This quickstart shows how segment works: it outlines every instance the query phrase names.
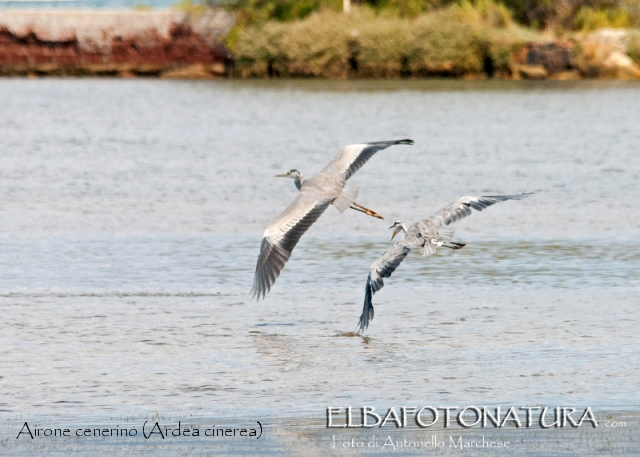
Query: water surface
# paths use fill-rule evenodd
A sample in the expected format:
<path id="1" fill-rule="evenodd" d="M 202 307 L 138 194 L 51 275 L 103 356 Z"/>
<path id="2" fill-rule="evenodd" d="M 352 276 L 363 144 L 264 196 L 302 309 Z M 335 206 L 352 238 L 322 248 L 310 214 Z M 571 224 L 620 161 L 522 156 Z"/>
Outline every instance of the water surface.
<path id="1" fill-rule="evenodd" d="M 632 83 L 563 83 L 424 81 L 279 81 L 273 82 L 121 80 L 1 79 L 0 84 L 0 342 L 0 411 L 13 416 L 21 413 L 96 416 L 203 410 L 322 418 L 328 405 L 468 404 L 491 405 L 578 405 L 613 409 L 639 405 L 637 328 L 640 285 L 639 147 L 640 85 Z M 363 188 L 358 201 L 384 215 L 385 221 L 330 208 L 302 239 L 267 300 L 255 303 L 248 296 L 263 230 L 297 194 L 292 181 L 273 176 L 295 167 L 308 177 L 320 170 L 343 145 L 358 141 L 414 138 L 414 147 L 397 146 L 377 154 L 348 184 Z M 391 221 L 415 222 L 462 195 L 515 193 L 535 191 L 529 199 L 498 204 L 457 224 L 456 240 L 467 243 L 465 249 L 424 258 L 414 251 L 375 297 L 376 315 L 365 339 L 349 335 L 358 322 L 369 265 L 389 247 Z"/>

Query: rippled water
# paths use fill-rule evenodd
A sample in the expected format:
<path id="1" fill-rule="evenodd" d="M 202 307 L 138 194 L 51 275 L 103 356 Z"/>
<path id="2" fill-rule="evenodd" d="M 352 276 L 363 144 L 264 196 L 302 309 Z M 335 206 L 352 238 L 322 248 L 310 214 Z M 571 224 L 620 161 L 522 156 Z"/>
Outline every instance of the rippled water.
<path id="1" fill-rule="evenodd" d="M 328 405 L 457 404 L 568 404 L 614 408 L 640 404 L 638 331 L 640 279 L 640 219 L 637 200 L 640 193 L 640 85 L 631 83 L 562 83 L 421 81 L 351 82 L 289 81 L 267 82 L 220 82 L 4 79 L 0 81 L 0 375 L 0 410 L 5 413 L 105 415 L 202 409 L 322 417 Z M 358 201 L 385 216 L 384 222 L 354 212 L 342 214 L 330 208 L 302 239 L 271 293 L 257 305 L 248 297 L 262 232 L 297 193 L 291 181 L 272 177 L 293 167 L 309 176 L 321 169 L 343 145 L 355 142 L 413 137 L 414 147 L 397 146 L 377 154 L 349 183 L 363 188 Z M 368 267 L 390 244 L 390 220 L 414 222 L 462 195 L 510 193 L 536 191 L 529 199 L 502 203 L 458 223 L 455 239 L 468 244 L 464 249 L 424 258 L 414 251 L 375 297 L 376 316 L 365 338 L 349 336 L 359 319 Z"/>

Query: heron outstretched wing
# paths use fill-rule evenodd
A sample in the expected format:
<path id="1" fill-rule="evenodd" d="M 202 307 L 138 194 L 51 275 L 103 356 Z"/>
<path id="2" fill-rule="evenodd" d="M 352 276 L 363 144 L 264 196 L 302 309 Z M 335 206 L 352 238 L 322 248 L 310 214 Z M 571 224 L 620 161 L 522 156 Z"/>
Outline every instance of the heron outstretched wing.
<path id="1" fill-rule="evenodd" d="M 359 332 L 362 333 L 368 326 L 374 315 L 372 300 L 374 294 L 384 286 L 383 278 L 389 278 L 410 251 L 410 246 L 424 246 L 426 255 L 430 255 L 436 252 L 435 246 L 428 242 L 428 238 L 436 238 L 440 241 L 451 242 L 454 232 L 449 228 L 443 228 L 442 224 L 447 225 L 471 214 L 473 209 L 480 211 L 499 202 L 509 200 L 519 200 L 527 197 L 533 193 L 523 193 L 515 195 L 487 196 L 465 196 L 448 205 L 428 218 L 414 224 L 406 231 L 403 239 L 395 244 L 384 254 L 373 263 L 366 283 L 364 306 L 359 322 Z"/>
<path id="2" fill-rule="evenodd" d="M 326 209 L 331 203 L 331 199 L 320 199 L 311 195 L 301 192 L 297 197 L 274 222 L 267 227 L 264 234 L 256 267 L 251 295 L 258 299 L 263 298 L 269 291 L 290 257 L 293 249 L 301 237 Z"/>
<path id="3" fill-rule="evenodd" d="M 328 172 L 335 173 L 342 176 L 346 181 L 359 169 L 377 152 L 393 145 L 400 144 L 412 145 L 414 141 L 409 139 L 404 140 L 384 141 L 360 144 L 354 144 L 343 147 L 336 156 L 321 172 Z"/>
<path id="4" fill-rule="evenodd" d="M 425 220 L 429 220 L 434 223 L 448 225 L 453 222 L 455 222 L 468 216 L 472 213 L 472 209 L 480 211 L 499 202 L 510 200 L 520 200 L 533 194 L 531 193 L 521 193 L 523 194 L 511 195 L 487 196 L 464 196 L 452 203 L 446 206 Z"/>
<path id="5" fill-rule="evenodd" d="M 396 243 L 372 264 L 365 288 L 365 298 L 362 312 L 359 322 L 359 332 L 361 333 L 368 327 L 369 323 L 374 317 L 374 310 L 372 302 L 373 295 L 384 286 L 383 278 L 389 278 L 408 254 L 411 250 L 405 242 L 402 240 Z"/>

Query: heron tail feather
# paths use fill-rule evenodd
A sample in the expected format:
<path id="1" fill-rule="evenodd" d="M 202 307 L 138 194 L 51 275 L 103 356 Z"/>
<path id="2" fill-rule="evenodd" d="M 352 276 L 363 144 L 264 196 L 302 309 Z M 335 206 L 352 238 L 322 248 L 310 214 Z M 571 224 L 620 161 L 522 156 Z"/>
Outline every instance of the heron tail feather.
<path id="1" fill-rule="evenodd" d="M 337 209 L 341 214 L 349 208 L 356 200 L 358 196 L 361 188 L 356 188 L 344 189 L 341 194 L 332 203 Z"/>

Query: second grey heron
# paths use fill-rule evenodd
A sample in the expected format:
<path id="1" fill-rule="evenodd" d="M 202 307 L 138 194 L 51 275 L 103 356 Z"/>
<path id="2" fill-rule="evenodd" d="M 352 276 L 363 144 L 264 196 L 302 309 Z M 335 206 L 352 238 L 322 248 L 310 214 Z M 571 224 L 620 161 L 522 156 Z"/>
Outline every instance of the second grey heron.
<path id="1" fill-rule="evenodd" d="M 435 253 L 437 247 L 441 246 L 453 249 L 460 249 L 466 245 L 461 243 L 456 243 L 452 241 L 454 230 L 445 226 L 470 215 L 473 209 L 480 211 L 496 203 L 508 200 L 518 200 L 528 197 L 532 193 L 524 193 L 516 195 L 482 196 L 478 197 L 470 196 L 465 196 L 448 205 L 428 218 L 415 223 L 408 228 L 400 221 L 395 222 L 389 229 L 393 229 L 392 240 L 400 231 L 404 231 L 404 237 L 398 241 L 371 265 L 365 288 L 365 296 L 363 309 L 359 322 L 358 333 L 363 333 L 374 316 L 374 310 L 372 302 L 373 295 L 384 286 L 383 278 L 389 278 L 408 254 L 412 247 L 422 247 L 424 257 Z"/>
<path id="2" fill-rule="evenodd" d="M 321 172 L 311 178 L 305 180 L 297 170 L 292 170 L 280 176 L 292 177 L 299 191 L 295 200 L 267 228 L 264 233 L 257 262 L 251 294 L 258 299 L 263 298 L 267 294 L 281 272 L 300 238 L 332 203 L 341 214 L 349 208 L 364 212 L 372 216 L 381 217 L 376 213 L 363 207 L 355 202 L 359 189 L 344 189 L 347 180 L 377 152 L 393 145 L 402 144 L 410 145 L 414 142 L 408 138 L 403 140 L 373 142 L 345 146 Z"/>

